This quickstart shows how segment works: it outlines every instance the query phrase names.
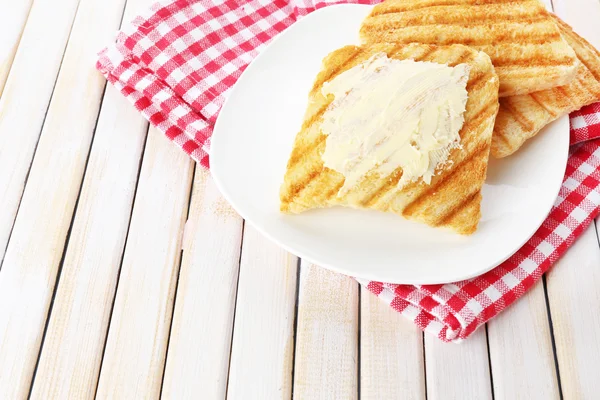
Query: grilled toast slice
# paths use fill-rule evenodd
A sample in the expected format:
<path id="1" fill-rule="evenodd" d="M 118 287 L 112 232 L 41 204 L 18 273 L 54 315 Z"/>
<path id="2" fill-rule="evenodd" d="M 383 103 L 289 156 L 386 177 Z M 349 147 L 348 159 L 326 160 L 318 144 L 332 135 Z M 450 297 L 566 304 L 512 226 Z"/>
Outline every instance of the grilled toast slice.
<path id="1" fill-rule="evenodd" d="M 575 78 L 572 82 L 566 85 L 526 95 L 513 96 L 500 99 L 500 107 L 495 124 L 491 151 L 493 156 L 497 158 L 505 157 L 515 152 L 529 139 L 535 136 L 546 125 L 556 119 L 589 104 L 600 101 L 600 52 L 585 40 L 579 36 L 565 23 L 557 17 L 554 17 L 560 29 L 563 36 L 575 52 L 580 61 Z"/>
<path id="2" fill-rule="evenodd" d="M 489 55 L 500 80 L 499 97 L 530 93 L 566 84 L 572 80 L 576 72 L 577 60 L 573 51 L 564 40 L 550 15 L 538 0 L 387 0 L 374 7 L 370 15 L 363 21 L 360 32 L 363 43 L 384 42 L 407 43 L 413 42 L 442 45 L 459 43 L 470 46 Z"/>
<path id="3" fill-rule="evenodd" d="M 309 102 L 302 127 L 296 137 L 280 191 L 280 210 L 287 213 L 298 213 L 306 210 L 337 205 L 391 212 L 434 226 L 445 227 L 462 234 L 471 234 L 476 230 L 480 216 L 481 189 L 486 176 L 493 126 L 498 108 L 498 79 L 490 60 L 486 54 L 461 45 L 439 46 L 420 44 L 398 44 L 378 43 L 366 47 L 346 46 L 331 53 L 323 61 L 323 65 L 309 94 Z M 370 173 L 347 192 L 340 195 L 340 189 L 345 181 L 344 175 L 325 166 L 322 157 L 326 144 L 326 137 L 320 129 L 324 113 L 333 100 L 324 96 L 321 90 L 324 84 L 343 72 L 382 52 L 394 60 L 412 59 L 416 61 L 427 61 L 454 66 L 463 62 L 471 68 L 466 88 L 468 95 L 463 125 L 459 133 L 461 147 L 451 150 L 449 156 L 450 163 L 435 174 L 428 185 L 420 179 L 399 189 L 398 184 L 403 172 L 400 167 L 385 177 Z"/>

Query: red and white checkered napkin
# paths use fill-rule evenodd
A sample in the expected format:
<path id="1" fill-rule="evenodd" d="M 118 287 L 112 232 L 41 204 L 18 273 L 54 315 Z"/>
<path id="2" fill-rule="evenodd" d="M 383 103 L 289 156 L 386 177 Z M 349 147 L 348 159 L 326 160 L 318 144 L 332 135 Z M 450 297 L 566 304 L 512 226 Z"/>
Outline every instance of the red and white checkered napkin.
<path id="1" fill-rule="evenodd" d="M 274 36 L 308 13 L 330 4 L 347 3 L 377 4 L 378 0 L 315 1 L 311 0 L 253 0 L 249 1 L 217 0 L 196 1 L 178 0 L 167 4 L 156 4 L 143 15 L 136 18 L 118 33 L 117 42 L 100 52 L 97 67 L 115 87 L 119 89 L 151 123 L 161 130 L 195 160 L 207 168 L 212 128 L 225 98 L 245 67 Z M 442 285 L 394 285 L 377 282 L 359 281 L 373 292 L 420 327 L 446 341 L 459 341 L 469 336 L 480 326 L 503 310 L 530 289 L 541 276 L 567 249 L 600 211 L 600 103 L 571 114 L 571 152 L 563 185 L 550 215 L 529 242 L 508 260 L 488 273 L 470 280 Z"/>

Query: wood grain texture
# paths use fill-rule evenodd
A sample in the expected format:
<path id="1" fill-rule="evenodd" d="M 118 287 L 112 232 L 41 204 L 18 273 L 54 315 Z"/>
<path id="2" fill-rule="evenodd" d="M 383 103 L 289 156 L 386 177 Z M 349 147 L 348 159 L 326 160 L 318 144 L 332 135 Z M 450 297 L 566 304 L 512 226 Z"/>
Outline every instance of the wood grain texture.
<path id="1" fill-rule="evenodd" d="M 459 344 L 445 343 L 430 335 L 425 334 L 425 347 L 427 390 L 427 399 L 432 400 L 442 399 L 446 400 L 479 399 L 477 400 L 492 399 L 492 395 L 485 329 L 481 328 L 465 341 Z"/>
<path id="2" fill-rule="evenodd" d="M 600 389 L 598 378 L 600 366 L 600 247 L 595 227 L 593 223 L 565 255 L 556 264 L 550 271 L 547 277 L 547 287 L 553 324 L 557 355 L 564 399 L 589 399 L 596 398 Z"/>
<path id="3" fill-rule="evenodd" d="M 227 398 L 231 400 L 245 399 L 290 399 L 292 382 L 291 383 L 294 342 L 293 329 L 297 273 L 297 258 L 270 241 L 246 223 L 244 230 L 233 338 L 231 353 Z"/>
<path id="4" fill-rule="evenodd" d="M 535 398 L 552 399 L 559 398 L 559 388 L 555 369 L 551 335 L 546 305 L 543 283 L 539 282 L 521 298 L 507 309 L 488 323 L 491 368 L 493 376 L 496 399 L 528 399 Z"/>
<path id="5" fill-rule="evenodd" d="M 6 1 L 2 3 L 2 13 L 0 13 L 0 26 L 2 39 L 0 42 L 0 95 L 1 95 L 15 55 L 33 0 L 23 0 L 19 1 Z"/>
<path id="6" fill-rule="evenodd" d="M 21 199 L 37 143 L 51 98 L 79 0 L 66 0 L 59 2 L 48 0 L 39 0 L 32 8 L 11 68 L 12 72 L 9 76 L 0 99 L 0 261 L 4 256 L 9 237 Z M 67 118 L 67 107 L 55 104 L 53 113 L 59 113 L 62 118 Z M 61 98 L 64 104 L 70 93 L 57 93 L 57 97 Z M 63 92 L 68 83 L 63 76 L 61 85 Z M 84 65 L 84 71 L 88 72 L 92 65 Z M 3 11 L 1 16 L 13 17 Z M 21 2 L 10 2 L 16 4 Z"/>
<path id="7" fill-rule="evenodd" d="M 29 390 L 59 266 L 81 183 L 105 83 L 87 56 L 91 48 L 98 48 L 111 38 L 119 24 L 123 9 L 123 0 L 84 0 L 80 5 L 67 48 L 32 166 L 0 274 L 0 360 L 0 398 L 22 398 Z M 38 54 L 29 67 L 39 76 Z M 12 142 L 20 142 L 20 131 L 12 131 Z M 8 85 L 2 98 L 13 96 Z M 32 98 L 32 88 L 27 88 L 28 99 Z M 29 118 L 27 111 L 20 118 Z M 25 98 L 20 107 L 26 108 Z M 16 152 L 18 148 L 10 148 L 10 152 Z"/>
<path id="8" fill-rule="evenodd" d="M 148 125 L 142 117 L 114 87 L 107 87 L 98 123 L 74 222 L 60 277 L 32 392 L 32 399 L 67 398 L 92 399 L 95 394 L 111 309 L 118 277 L 138 175 L 139 164 Z"/>
<path id="9" fill-rule="evenodd" d="M 298 306 L 294 384 L 294 399 L 358 399 L 358 306 L 358 284 L 354 279 L 313 265 L 303 260 L 301 269 Z"/>
<path id="10" fill-rule="evenodd" d="M 208 172 L 197 167 L 195 176 L 189 216 L 185 229 L 182 260 L 162 392 L 162 397 L 168 399 L 224 399 L 226 392 L 239 266 L 242 231 L 242 220 L 220 194 Z"/>
<path id="11" fill-rule="evenodd" d="M 187 214 L 192 178 L 193 164 L 190 158 L 155 128 L 150 128 L 126 245 L 98 386 L 98 397 L 131 399 L 138 398 L 159 398 L 178 273 L 180 264 L 182 233 Z"/>
<path id="12" fill-rule="evenodd" d="M 361 373 L 360 380 L 361 384 L 360 399 L 410 399 L 426 399 L 423 345 L 423 334 L 413 323 L 394 310 L 387 304 L 361 286 L 361 328 L 360 347 Z"/>

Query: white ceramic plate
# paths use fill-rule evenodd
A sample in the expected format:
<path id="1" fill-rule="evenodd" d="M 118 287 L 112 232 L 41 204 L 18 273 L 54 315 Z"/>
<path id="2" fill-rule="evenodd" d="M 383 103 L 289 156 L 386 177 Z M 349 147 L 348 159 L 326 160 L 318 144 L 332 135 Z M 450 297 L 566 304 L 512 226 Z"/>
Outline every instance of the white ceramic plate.
<path id="1" fill-rule="evenodd" d="M 568 151 L 569 127 L 567 117 L 553 123 L 515 155 L 499 161 L 491 159 L 486 183 L 483 189 L 482 216 L 477 233 L 467 237 L 408 221 L 394 214 L 340 208 L 322 209 L 291 216 L 279 213 L 279 189 L 295 136 L 301 125 L 309 90 L 326 54 L 339 47 L 357 42 L 360 23 L 372 8 L 360 5 L 338 5 L 321 9 L 302 19 L 276 38 L 244 72 L 230 94 L 217 120 L 211 145 L 211 168 L 215 181 L 225 197 L 246 220 L 268 237 L 289 251 L 324 267 L 356 277 L 388 282 L 421 284 L 450 282 L 472 277 L 487 271 L 508 258 L 529 239 L 545 219 L 558 193 L 565 170 Z"/>

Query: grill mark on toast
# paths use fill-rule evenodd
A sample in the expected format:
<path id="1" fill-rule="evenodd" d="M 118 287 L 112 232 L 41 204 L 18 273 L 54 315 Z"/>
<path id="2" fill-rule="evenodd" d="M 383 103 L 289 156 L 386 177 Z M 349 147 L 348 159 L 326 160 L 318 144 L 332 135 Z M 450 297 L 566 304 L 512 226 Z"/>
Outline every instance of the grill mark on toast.
<path id="1" fill-rule="evenodd" d="M 492 143 L 497 145 L 500 141 L 501 143 L 503 148 L 507 148 L 510 149 L 511 147 L 510 143 L 507 138 L 506 135 L 496 134 L 494 133 L 492 137 Z M 491 146 L 494 147 L 494 145 Z"/>
<path id="2" fill-rule="evenodd" d="M 310 119 L 304 122 L 301 129 L 304 130 L 310 129 L 315 122 L 322 116 L 328 107 L 329 107 L 330 103 L 324 105 L 320 108 L 318 110 Z"/>
<path id="3" fill-rule="evenodd" d="M 454 217 L 477 197 L 481 193 L 481 188 L 478 188 L 475 192 L 469 195 L 465 198 L 458 204 L 446 211 L 445 215 L 441 216 L 435 223 L 434 221 L 434 226 L 439 226 L 448 224 L 453 217 Z"/>
<path id="4" fill-rule="evenodd" d="M 591 67 L 586 61 L 581 58 L 578 57 L 580 62 L 584 65 L 584 66 L 591 74 L 594 78 L 595 80 L 600 82 L 600 71 L 599 71 L 596 69 Z"/>
<path id="5" fill-rule="evenodd" d="M 409 215 L 413 214 L 415 209 L 424 201 L 425 201 L 429 194 L 437 190 L 453 177 L 456 173 L 462 169 L 462 167 L 471 161 L 477 156 L 478 156 L 483 152 L 488 150 L 490 146 L 486 141 L 477 146 L 474 151 L 470 154 L 453 168 L 448 175 L 445 176 L 444 179 L 433 184 L 428 187 L 422 192 L 417 195 L 414 199 L 407 204 L 402 212 L 402 215 Z"/>
<path id="6" fill-rule="evenodd" d="M 322 174 L 325 168 L 321 166 L 316 169 L 314 169 L 309 173 L 305 175 L 302 179 L 295 183 L 291 184 L 288 192 L 281 200 L 282 203 L 292 203 L 295 198 L 308 186 L 308 184 Z"/>
<path id="7" fill-rule="evenodd" d="M 303 148 L 298 148 L 297 151 L 293 151 L 288 162 L 287 170 L 293 168 L 301 159 L 305 155 L 311 153 L 316 150 L 317 147 L 326 139 L 326 135 L 321 134 L 315 141 L 311 143 L 307 146 Z"/>
<path id="8" fill-rule="evenodd" d="M 436 51 L 436 47 L 432 46 L 429 46 L 425 52 L 417 57 L 415 57 L 415 61 L 419 61 L 424 59 L 429 56 Z"/>
<path id="9" fill-rule="evenodd" d="M 392 58 L 398 53 L 405 47 L 405 44 L 404 44 L 401 43 L 397 44 L 391 49 L 387 52 L 387 56 L 390 58 Z"/>
<path id="10" fill-rule="evenodd" d="M 391 28 L 406 28 L 436 26 L 448 26 L 467 27 L 486 26 L 501 23 L 527 24 L 545 21 L 547 21 L 547 15 L 544 13 L 538 13 L 534 12 L 520 15 L 495 15 L 493 16 L 485 14 L 470 16 L 468 21 L 458 18 L 453 19 L 454 16 L 447 16 L 448 19 L 436 19 L 432 21 L 423 22 L 424 14 L 412 16 L 401 13 L 397 13 L 404 17 L 399 21 L 388 21 L 384 24 L 366 24 L 363 29 L 368 31 L 371 27 L 373 31 L 379 31 Z"/>
<path id="11" fill-rule="evenodd" d="M 449 66 L 453 67 L 458 65 L 462 63 L 470 64 L 471 62 L 475 57 L 474 52 L 465 50 L 461 55 L 459 58 L 454 61 L 448 63 Z"/>
<path id="12" fill-rule="evenodd" d="M 600 96 L 600 81 L 594 79 L 594 82 L 590 82 L 591 80 L 586 77 L 581 76 L 577 76 L 576 79 L 579 85 L 576 89 L 578 93 L 576 97 L 582 96 L 585 94 L 591 93 L 594 98 Z"/>
<path id="13" fill-rule="evenodd" d="M 493 63 L 496 68 L 511 66 L 509 67 L 550 67 L 571 66 L 573 63 L 573 58 L 568 56 L 554 59 L 552 54 L 548 55 L 535 55 L 528 58 L 493 57 Z"/>
<path id="14" fill-rule="evenodd" d="M 414 57 L 412 58 L 416 61 L 420 61 L 424 59 L 434 52 L 436 51 L 436 50 L 435 46 L 427 45 L 423 45 L 428 47 L 427 48 L 424 52 L 424 53 Z M 398 54 L 404 47 L 408 46 L 407 44 L 403 44 L 401 43 L 394 47 L 394 53 L 389 57 L 393 57 L 393 56 Z"/>
<path id="15" fill-rule="evenodd" d="M 524 130 L 529 131 L 534 130 L 535 126 L 534 122 L 530 120 L 522 113 L 515 108 L 503 101 L 499 101 L 500 108 L 503 108 L 505 112 L 506 112 L 513 117 L 513 118 Z"/>
<path id="16" fill-rule="evenodd" d="M 327 201 L 335 194 L 337 194 L 339 191 L 343 186 L 345 182 L 345 179 L 343 179 L 340 183 L 336 185 L 330 190 L 325 194 L 324 200 Z"/>
<path id="17" fill-rule="evenodd" d="M 319 81 L 313 86 L 313 90 L 311 92 L 315 89 L 315 86 L 322 86 L 323 82 L 327 82 L 336 76 L 343 71 L 346 66 L 354 60 L 361 54 L 365 51 L 361 47 L 356 47 L 355 53 L 347 59 L 334 69 L 330 71 L 330 72 L 326 77 Z"/>
<path id="18" fill-rule="evenodd" d="M 419 10 L 432 7 L 463 6 L 469 5 L 470 6 L 484 6 L 490 4 L 510 3 L 519 4 L 524 3 L 527 1 L 504 0 L 494 0 L 484 1 L 480 0 L 475 4 L 468 4 L 463 1 L 457 1 L 447 2 L 441 1 L 433 2 L 426 4 L 411 7 L 411 5 L 409 2 L 407 7 L 403 7 L 400 5 L 394 5 L 387 9 L 379 10 L 380 7 L 376 7 L 369 16 L 370 17 L 385 15 L 402 12 Z"/>
<path id="19" fill-rule="evenodd" d="M 467 83 L 466 89 L 469 93 L 478 91 L 479 90 L 488 83 L 489 79 L 493 76 L 492 75 L 491 71 L 487 71 L 487 72 L 480 74 L 475 78 L 471 80 Z"/>
<path id="20" fill-rule="evenodd" d="M 572 30 L 570 26 L 565 23 L 559 18 L 552 14 L 550 14 L 554 21 L 558 24 L 562 34 L 567 37 L 566 41 L 571 45 L 570 41 L 576 42 L 577 46 L 571 46 L 579 58 L 581 58 L 580 55 L 582 53 L 582 49 L 592 52 L 596 57 L 600 57 L 600 51 L 592 45 L 585 39 Z"/>
<path id="21" fill-rule="evenodd" d="M 384 185 L 375 191 L 369 194 L 367 198 L 361 200 L 361 204 L 364 206 L 369 207 L 375 204 L 390 190 L 396 187 L 403 174 L 402 168 L 397 168 L 389 177 L 388 182 Z"/>
<path id="22" fill-rule="evenodd" d="M 311 142 L 308 146 L 300 147 L 296 147 L 295 143 L 287 165 L 287 169 L 291 169 L 299 162 L 303 155 L 307 154 L 311 152 L 321 144 L 326 137 L 325 135 L 321 134 L 315 141 Z M 310 129 L 315 122 L 321 117 L 329 106 L 330 102 L 320 108 L 310 119 L 304 122 L 301 131 L 305 131 Z"/>
<path id="23" fill-rule="evenodd" d="M 555 87 L 556 91 L 559 92 L 563 99 L 564 99 L 568 102 L 569 106 L 569 108 L 572 107 L 573 103 L 571 99 L 571 95 L 569 95 L 565 89 L 565 87 Z M 557 113 L 553 111 L 551 115 L 555 118 L 559 117 Z M 577 91 L 577 88 L 574 84 L 573 87 L 572 87 L 574 91 Z"/>
<path id="24" fill-rule="evenodd" d="M 544 103 L 544 102 L 537 98 L 536 94 L 534 93 L 530 93 L 529 95 L 532 100 L 541 108 L 545 110 L 544 111 L 553 117 L 557 116 L 556 115 L 553 110 L 550 110 Z M 532 129 L 534 128 L 529 128 Z"/>
<path id="25" fill-rule="evenodd" d="M 469 137 L 464 133 L 476 131 L 478 135 L 477 127 L 481 125 L 483 121 L 490 117 L 497 112 L 496 107 L 493 106 L 497 103 L 496 97 L 492 97 L 475 115 L 471 116 L 467 122 L 465 122 L 460 131 L 461 142 L 465 137 Z"/>
<path id="26" fill-rule="evenodd" d="M 558 42 L 562 39 L 559 33 L 541 33 L 536 34 L 529 32 L 514 32 L 514 35 L 510 31 L 500 33 L 495 37 L 491 38 L 486 36 L 481 38 L 469 37 L 461 39 L 455 39 L 451 37 L 444 40 L 438 40 L 438 45 L 442 45 L 461 44 L 469 46 L 482 46 L 486 45 L 513 44 L 523 46 L 524 43 L 528 45 L 535 44 L 549 44 L 553 42 Z M 364 32 L 375 32 L 375 34 L 366 34 L 367 42 L 391 41 L 405 43 L 415 42 L 429 44 L 429 39 L 423 39 L 422 35 L 418 31 L 408 35 L 404 34 L 400 36 L 394 35 L 395 29 L 383 27 L 379 29 L 374 29 L 370 30 L 365 27 Z"/>
<path id="27" fill-rule="evenodd" d="M 472 87 L 479 83 L 483 78 L 491 74 L 488 72 L 483 72 L 480 70 L 476 70 L 478 71 L 474 71 L 475 73 L 473 77 L 470 77 L 469 81 L 467 83 L 466 89 L 468 93 L 472 93 Z"/>

